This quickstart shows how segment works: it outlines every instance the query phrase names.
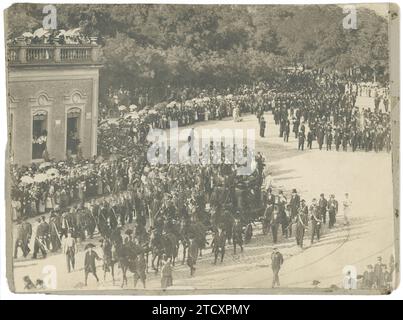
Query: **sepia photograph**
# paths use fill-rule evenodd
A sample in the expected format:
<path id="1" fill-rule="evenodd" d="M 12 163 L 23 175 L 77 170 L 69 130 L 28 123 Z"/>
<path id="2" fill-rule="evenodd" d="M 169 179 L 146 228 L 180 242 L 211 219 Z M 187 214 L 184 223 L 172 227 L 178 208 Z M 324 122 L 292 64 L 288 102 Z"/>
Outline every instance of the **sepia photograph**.
<path id="1" fill-rule="evenodd" d="M 7 279 L 10 292 L 88 295 L 183 295 L 220 294 L 389 295 L 399 286 L 400 196 L 400 121 L 399 6 L 391 3 L 328 4 L 101 4 L 15 3 L 4 10 L 4 31 L 6 95 L 7 141 L 5 156 L 5 190 L 2 222 L 5 226 Z"/>

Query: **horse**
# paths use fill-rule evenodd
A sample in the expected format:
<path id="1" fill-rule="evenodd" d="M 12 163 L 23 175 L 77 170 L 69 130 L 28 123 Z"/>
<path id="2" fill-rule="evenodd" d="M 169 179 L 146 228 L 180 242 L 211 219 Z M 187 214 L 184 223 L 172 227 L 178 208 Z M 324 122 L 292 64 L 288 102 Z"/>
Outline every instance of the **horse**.
<path id="1" fill-rule="evenodd" d="M 122 289 L 126 283 L 126 286 L 128 282 L 127 277 L 127 272 L 128 270 L 133 273 L 134 283 L 134 287 L 136 287 L 139 278 L 141 280 L 145 289 L 146 283 L 146 278 L 145 274 L 146 264 L 144 256 L 144 252 L 139 251 L 139 249 L 131 246 L 129 241 L 129 243 L 117 245 L 113 244 L 115 247 L 117 259 L 119 266 L 122 271 L 122 282 L 121 287 Z"/>
<path id="2" fill-rule="evenodd" d="M 102 247 L 103 253 L 103 266 L 102 266 L 104 273 L 104 282 L 106 278 L 106 273 L 111 272 L 112 277 L 113 285 L 115 284 L 114 269 L 114 265 L 116 264 L 117 260 L 116 252 L 115 247 L 112 243 L 112 241 L 108 238 L 104 238 L 102 242 L 101 249 Z"/>

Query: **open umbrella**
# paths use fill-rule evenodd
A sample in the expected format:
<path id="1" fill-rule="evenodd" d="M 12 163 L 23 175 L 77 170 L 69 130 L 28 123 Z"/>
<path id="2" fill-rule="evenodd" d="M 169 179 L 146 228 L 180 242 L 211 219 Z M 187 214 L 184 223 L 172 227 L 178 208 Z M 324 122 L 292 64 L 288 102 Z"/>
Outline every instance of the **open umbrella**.
<path id="1" fill-rule="evenodd" d="M 43 28 L 38 28 L 40 29 L 35 30 L 33 34 L 34 38 L 36 36 L 40 38 L 49 33 L 49 31 Z"/>
<path id="2" fill-rule="evenodd" d="M 52 163 L 48 162 L 43 162 L 45 163 L 40 164 L 39 168 L 42 169 L 44 169 L 52 166 Z"/>
<path id="3" fill-rule="evenodd" d="M 24 184 L 30 184 L 34 182 L 34 179 L 32 177 L 28 176 L 23 176 L 20 180 L 21 183 Z"/>
<path id="4" fill-rule="evenodd" d="M 229 94 L 224 98 L 228 99 L 232 99 L 233 97 L 233 95 L 232 94 Z"/>
<path id="5" fill-rule="evenodd" d="M 37 174 L 36 174 L 33 179 L 34 181 L 39 183 L 48 180 L 48 178 L 49 178 L 47 174 L 41 173 Z"/>
<path id="6" fill-rule="evenodd" d="M 46 173 L 47 177 L 52 179 L 58 177 L 59 175 L 59 171 L 55 168 L 51 168 L 47 170 Z"/>
<path id="7" fill-rule="evenodd" d="M 31 38 L 35 36 L 30 32 L 25 32 L 21 35 L 26 38 Z"/>
<path id="8" fill-rule="evenodd" d="M 120 111 L 122 111 L 126 110 L 126 106 L 122 105 L 118 107 L 119 112 Z"/>
<path id="9" fill-rule="evenodd" d="M 210 102 L 210 98 L 208 97 L 204 97 L 202 100 L 205 102 Z"/>
<path id="10" fill-rule="evenodd" d="M 137 106 L 133 104 L 129 106 L 129 110 L 132 112 L 138 109 L 138 106 Z"/>
<path id="11" fill-rule="evenodd" d="M 85 246 L 84 250 L 88 250 L 89 248 L 93 248 L 97 246 L 93 245 L 95 244 L 89 243 Z"/>
<path id="12" fill-rule="evenodd" d="M 170 102 L 167 106 L 168 108 L 172 108 L 172 107 L 176 106 L 177 101 L 176 103 L 176 101 L 174 101 Z"/>

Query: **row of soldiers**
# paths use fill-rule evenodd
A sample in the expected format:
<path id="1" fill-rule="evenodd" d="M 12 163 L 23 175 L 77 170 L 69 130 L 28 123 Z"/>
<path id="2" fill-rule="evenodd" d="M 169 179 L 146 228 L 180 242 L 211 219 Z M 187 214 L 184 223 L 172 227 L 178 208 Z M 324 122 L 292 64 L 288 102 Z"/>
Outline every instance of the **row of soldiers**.
<path id="1" fill-rule="evenodd" d="M 48 251 L 56 252 L 61 249 L 63 236 L 65 239 L 70 232 L 74 238 L 84 241 L 87 237 L 92 239 L 96 230 L 104 237 L 109 237 L 113 231 L 127 223 L 131 223 L 135 220 L 138 232 L 145 232 L 146 219 L 143 215 L 139 214 L 134 217 L 133 210 L 133 202 L 131 197 L 122 195 L 111 201 L 108 199 L 94 200 L 84 205 L 77 205 L 67 210 L 62 210 L 58 207 L 52 212 L 47 220 L 45 216 L 38 218 L 34 242 L 34 246 L 33 259 L 37 258 L 38 253 L 41 252 L 43 257 L 46 257 Z M 18 248 L 21 248 L 24 257 L 26 257 L 30 251 L 29 245 L 31 241 L 32 233 L 32 226 L 25 217 L 17 222 L 17 227 L 14 257 L 17 257 Z"/>

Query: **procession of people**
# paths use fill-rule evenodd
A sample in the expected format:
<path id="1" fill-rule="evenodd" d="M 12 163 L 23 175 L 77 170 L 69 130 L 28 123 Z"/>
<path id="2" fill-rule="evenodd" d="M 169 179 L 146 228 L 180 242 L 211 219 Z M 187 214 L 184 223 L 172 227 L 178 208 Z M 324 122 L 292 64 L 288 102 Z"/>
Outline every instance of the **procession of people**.
<path id="1" fill-rule="evenodd" d="M 64 161 L 51 160 L 26 167 L 12 166 L 12 199 L 13 217 L 17 225 L 14 258 L 18 258 L 18 248 L 27 258 L 33 241 L 33 259 L 62 251 L 66 259 L 66 273 L 76 270 L 76 255 L 80 250 L 80 243 L 85 243 L 85 285 L 90 273 L 99 281 L 95 260 L 103 260 L 104 279 L 109 272 L 114 282 L 114 266 L 118 264 L 123 275 L 122 286 L 127 284 L 126 271 L 130 272 L 146 286 L 146 275 L 150 266 L 155 272 L 161 271 L 161 285 L 164 290 L 173 284 L 172 271 L 181 252 L 182 263 L 188 264 L 190 276 L 195 276 L 198 257 L 210 246 L 214 257 L 212 263 L 216 264 L 224 262 L 228 244 L 233 247 L 233 255 L 243 254 L 253 237 L 253 224 L 261 223 L 263 233 L 275 245 L 294 236 L 297 247 L 304 248 L 308 230 L 311 244 L 321 241 L 324 232 L 336 227 L 336 220 L 348 226 L 351 203 L 347 194 L 343 202 L 344 218 L 338 219 L 339 203 L 334 194 L 321 194 L 308 203 L 294 188 L 288 197 L 283 190 L 274 191 L 265 185 L 265 160 L 260 153 L 254 154 L 246 148 L 241 150 L 246 155 L 253 156 L 256 166 L 250 176 L 237 176 L 238 165 L 221 162 L 217 164 L 207 163 L 174 165 L 168 164 L 151 165 L 147 160 L 147 151 L 150 145 L 146 138 L 150 128 L 168 129 L 172 121 L 177 121 L 179 126 L 191 125 L 199 121 L 219 120 L 232 116 L 235 122 L 241 121 L 244 112 L 256 115 L 260 128 L 260 137 L 265 138 L 266 121 L 263 113 L 272 111 L 275 123 L 280 125 L 280 134 L 287 144 L 291 130 L 299 140 L 299 148 L 303 150 L 307 132 L 308 147 L 312 149 L 312 140 L 316 139 L 321 150 L 322 138 L 329 150 L 335 140 L 336 149 L 349 143 L 354 151 L 358 149 L 379 151 L 390 148 L 389 114 L 370 110 L 359 111 L 354 101 L 357 90 L 345 89 L 337 79 L 314 73 L 290 74 L 276 82 L 242 86 L 233 90 L 201 90 L 195 98 L 190 98 L 190 93 L 166 102 L 159 102 L 153 107 L 131 104 L 126 107 L 111 93 L 113 104 L 119 112 L 117 117 L 112 117 L 113 113 L 103 112 L 104 118 L 100 119 L 98 134 L 99 154 L 95 158 L 70 157 Z M 275 262 L 273 286 L 279 285 L 278 274 L 283 258 L 273 257 Z M 93 250 L 95 239 L 101 239 L 102 258 Z M 168 158 L 175 154 L 168 146 L 157 150 Z M 39 216 L 35 233 L 29 220 Z M 223 151 L 217 156 L 224 160 L 227 146 L 221 145 Z M 202 152 L 207 154 L 215 145 L 205 145 Z M 370 141 L 366 139 L 367 133 L 376 130 Z M 353 138 L 355 133 L 362 135 L 358 141 Z"/>

